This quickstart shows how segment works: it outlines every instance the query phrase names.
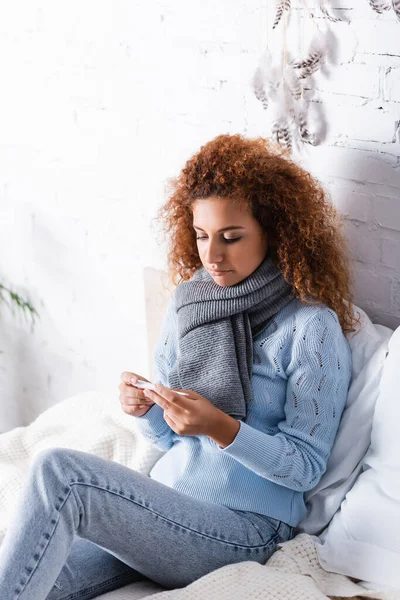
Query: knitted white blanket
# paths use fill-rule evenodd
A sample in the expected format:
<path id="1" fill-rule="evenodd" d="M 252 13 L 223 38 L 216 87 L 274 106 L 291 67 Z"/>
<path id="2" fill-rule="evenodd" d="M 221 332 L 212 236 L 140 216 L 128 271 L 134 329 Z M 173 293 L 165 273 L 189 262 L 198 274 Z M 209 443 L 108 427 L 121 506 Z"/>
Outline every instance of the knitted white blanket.
<path id="1" fill-rule="evenodd" d="M 0 435 L 0 543 L 2 542 L 18 493 L 22 487 L 23 480 L 31 462 L 42 449 L 54 447 L 64 447 L 85 451 L 118 462 L 147 475 L 153 465 L 163 453 L 147 443 L 135 430 L 135 419 L 125 414 L 122 410 L 117 398 L 111 399 L 96 392 L 87 392 L 66 399 L 50 407 L 28 426 L 16 428 Z"/>
<path id="2" fill-rule="evenodd" d="M 40 450 L 54 446 L 72 448 L 89 452 L 120 463 L 146 474 L 163 453 L 145 442 L 135 430 L 135 419 L 122 412 L 117 398 L 109 399 L 96 392 L 87 392 L 67 399 L 49 408 L 27 427 L 20 427 L 0 435 L 0 544 L 4 535 L 29 465 Z M 102 600 L 131 600 L 146 597 L 163 600 L 241 600 L 245 599 L 260 600 L 322 600 L 328 598 L 374 598 L 382 600 L 399 600 L 399 593 L 387 591 L 375 592 L 367 590 L 348 577 L 325 572 L 319 564 L 312 536 L 300 534 L 275 552 L 265 566 L 249 561 L 221 568 L 182 589 L 153 593 L 161 588 L 144 583 L 133 584 L 102 596 Z"/>

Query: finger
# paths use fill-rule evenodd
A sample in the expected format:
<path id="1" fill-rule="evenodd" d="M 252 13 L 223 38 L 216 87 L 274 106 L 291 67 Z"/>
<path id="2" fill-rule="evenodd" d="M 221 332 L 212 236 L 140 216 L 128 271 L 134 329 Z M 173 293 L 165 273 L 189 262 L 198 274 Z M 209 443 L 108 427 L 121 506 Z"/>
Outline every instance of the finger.
<path id="1" fill-rule="evenodd" d="M 126 384 L 130 385 L 132 382 L 132 378 L 136 378 L 136 381 L 139 377 L 135 373 L 131 372 L 123 372 L 121 375 L 121 380 Z"/>
<path id="2" fill-rule="evenodd" d="M 164 409 L 168 409 L 168 412 L 174 414 L 174 416 L 178 417 L 184 413 L 182 412 L 187 412 L 186 409 L 181 408 L 178 404 L 175 404 L 173 399 L 168 399 L 158 394 L 152 390 L 145 390 L 145 396 Z"/>
<path id="3" fill-rule="evenodd" d="M 119 389 L 120 389 L 120 396 L 132 399 L 145 399 L 145 397 L 143 391 L 123 383 L 122 383 Z"/>
<path id="4" fill-rule="evenodd" d="M 204 398 L 202 395 L 193 390 L 185 389 L 177 389 L 173 391 L 177 391 L 182 392 L 186 395 L 188 395 L 185 397 L 190 397 L 190 399 L 195 400 L 202 398 Z"/>
<path id="5" fill-rule="evenodd" d="M 144 381 L 149 381 L 140 375 L 132 372 L 123 372 L 121 375 L 121 380 L 125 383 L 129 385 L 135 384 L 136 383 L 138 379 L 142 379 Z"/>
<path id="6" fill-rule="evenodd" d="M 139 411 L 145 409 L 145 408 L 148 409 L 148 406 L 144 405 L 143 406 L 141 405 L 133 407 L 131 406 L 121 405 L 123 412 L 129 415 L 135 416 L 138 412 Z"/>
<path id="7" fill-rule="evenodd" d="M 121 402 L 121 407 L 122 405 L 123 409 L 131 410 L 135 410 L 137 409 L 146 407 L 146 409 L 149 405 L 144 403 L 132 404 Z"/>
<path id="8" fill-rule="evenodd" d="M 164 411 L 164 419 L 169 426 L 174 430 L 178 429 L 177 428 L 177 424 L 171 417 L 171 416 Z"/>
<path id="9" fill-rule="evenodd" d="M 144 389 L 140 388 L 138 388 L 132 384 L 127 384 L 123 382 L 122 381 L 119 385 L 119 389 L 120 393 L 121 396 L 125 396 L 131 398 L 140 398 L 145 399 L 144 393 Z"/>
<path id="10" fill-rule="evenodd" d="M 147 403 L 148 401 L 148 397 L 147 399 L 144 395 L 142 390 L 139 391 L 134 388 L 131 388 L 127 387 L 124 383 L 124 388 L 120 393 L 120 399 L 129 402 L 136 402 L 134 403 L 140 402 Z"/>
<path id="11" fill-rule="evenodd" d="M 120 396 L 120 403 L 129 406 L 133 406 L 144 405 L 149 406 L 155 403 L 151 400 L 147 398 L 128 398 L 124 396 Z"/>
<path id="12" fill-rule="evenodd" d="M 192 409 L 192 403 L 194 398 L 189 397 L 176 394 L 174 391 L 159 384 L 155 384 L 156 392 L 167 400 L 168 402 L 185 410 L 189 410 Z"/>
<path id="13" fill-rule="evenodd" d="M 125 393 L 120 395 L 124 398 L 125 398 L 131 402 L 147 402 L 148 399 L 143 394 L 125 392 Z"/>
<path id="14" fill-rule="evenodd" d="M 153 390 L 145 389 L 143 393 L 147 399 L 148 400 L 152 401 L 157 404 L 162 408 L 164 408 L 168 405 L 166 399 L 155 392 Z"/>
<path id="15" fill-rule="evenodd" d="M 132 398 L 124 396 L 121 396 L 120 399 L 121 404 L 125 404 L 128 406 L 137 406 L 141 404 L 148 405 L 153 403 L 152 401 L 146 398 L 138 397 L 140 398 Z"/>
<path id="16" fill-rule="evenodd" d="M 142 403 L 136 404 L 122 403 L 121 401 L 121 408 L 122 406 L 125 411 L 125 409 L 134 411 L 140 408 L 145 408 L 143 407 L 149 408 L 154 404 L 152 403 Z"/>
<path id="17" fill-rule="evenodd" d="M 134 387 L 132 386 L 134 385 L 123 382 L 121 382 L 118 387 L 121 393 L 137 393 L 137 391 L 139 388 Z"/>

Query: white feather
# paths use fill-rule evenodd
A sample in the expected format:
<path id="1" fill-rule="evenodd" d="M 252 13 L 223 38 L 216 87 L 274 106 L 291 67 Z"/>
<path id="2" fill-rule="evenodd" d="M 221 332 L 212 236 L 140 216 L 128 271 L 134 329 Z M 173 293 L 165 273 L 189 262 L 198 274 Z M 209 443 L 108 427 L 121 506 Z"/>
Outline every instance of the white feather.
<path id="1" fill-rule="evenodd" d="M 280 144 L 284 148 L 290 151 L 292 150 L 292 135 L 291 130 L 288 124 L 284 119 L 279 122 L 274 122 L 272 129 L 272 136 L 273 140 Z"/>
<path id="2" fill-rule="evenodd" d="M 341 18 L 333 16 L 325 5 L 324 0 L 319 0 L 319 7 L 321 11 L 321 13 L 325 16 L 332 22 L 339 22 L 343 21 Z"/>
<path id="3" fill-rule="evenodd" d="M 369 0 L 369 3 L 372 8 L 376 13 L 381 14 L 385 11 L 390 10 L 390 4 L 388 1 L 384 0 Z"/>
<path id="4" fill-rule="evenodd" d="M 274 140 L 283 147 L 289 150 L 292 150 L 292 130 L 294 119 L 294 101 L 286 82 L 284 80 L 278 89 L 274 100 L 271 105 L 272 120 L 271 118 L 272 126 L 271 132 Z"/>
<path id="5" fill-rule="evenodd" d="M 268 107 L 269 99 L 273 99 L 282 80 L 282 66 L 278 67 L 273 65 L 271 52 L 267 49 L 266 49 L 261 56 L 259 64 L 254 75 L 252 83 L 254 92 L 256 96 L 262 103 L 265 109 Z"/>
<path id="6" fill-rule="evenodd" d="M 317 139 L 315 133 L 311 132 L 309 128 L 308 119 L 308 103 L 302 97 L 295 105 L 295 119 L 298 129 L 298 134 L 300 139 L 303 143 L 307 143 L 311 145 L 317 145 Z"/>
<path id="7" fill-rule="evenodd" d="M 253 88 L 256 98 L 262 102 L 264 110 L 268 108 L 268 99 L 265 88 L 265 78 L 259 66 L 254 75 L 252 85 L 253 83 Z"/>
<path id="8" fill-rule="evenodd" d="M 327 51 L 326 44 L 326 40 L 322 37 L 322 33 L 316 32 L 312 38 L 306 58 L 302 59 L 295 59 L 291 61 L 292 68 L 294 68 L 299 79 L 303 79 L 313 74 L 321 65 L 324 62 Z"/>
<path id="9" fill-rule="evenodd" d="M 273 113 L 276 119 L 277 120 L 283 117 L 291 123 L 294 118 L 294 100 L 291 93 L 289 88 L 287 82 L 284 80 L 277 90 L 276 96 L 274 100 L 273 107 Z"/>
<path id="10" fill-rule="evenodd" d="M 285 11 L 289 11 L 291 6 L 291 0 L 278 0 L 276 6 L 276 15 L 274 23 L 272 29 L 276 29 L 275 28 L 278 24 L 284 12 Z"/>
<path id="11" fill-rule="evenodd" d="M 294 99 L 299 99 L 302 95 L 303 87 L 301 82 L 297 76 L 293 68 L 288 64 L 285 71 L 285 80 L 287 83 L 290 92 Z"/>

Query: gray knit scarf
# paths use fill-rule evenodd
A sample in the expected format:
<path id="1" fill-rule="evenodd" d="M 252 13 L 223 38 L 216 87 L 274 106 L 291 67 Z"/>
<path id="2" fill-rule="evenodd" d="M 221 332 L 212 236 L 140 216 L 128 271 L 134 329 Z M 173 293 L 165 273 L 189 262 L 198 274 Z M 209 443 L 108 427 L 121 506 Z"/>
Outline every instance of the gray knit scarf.
<path id="1" fill-rule="evenodd" d="M 177 360 L 169 374 L 168 381 L 170 387 L 178 389 L 192 389 L 205 397 L 225 413 L 241 418 L 246 416 L 247 405 L 252 399 L 251 379 L 253 363 L 253 344 L 252 339 L 269 321 L 275 314 L 294 298 L 293 287 L 285 281 L 281 273 L 268 256 L 255 271 L 245 279 L 232 286 L 219 286 L 204 267 L 197 269 L 192 278 L 179 284 L 175 290 L 176 306 L 178 317 L 178 329 L 179 351 Z"/>

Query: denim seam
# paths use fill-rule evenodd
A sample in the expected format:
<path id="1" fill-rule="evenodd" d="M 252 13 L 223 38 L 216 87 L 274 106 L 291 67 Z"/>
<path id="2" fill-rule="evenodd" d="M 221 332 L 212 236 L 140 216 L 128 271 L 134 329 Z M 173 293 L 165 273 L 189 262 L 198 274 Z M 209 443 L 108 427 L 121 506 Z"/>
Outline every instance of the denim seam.
<path id="1" fill-rule="evenodd" d="M 79 511 L 79 506 L 76 498 L 71 486 L 70 485 L 62 467 L 58 461 L 57 461 L 65 481 L 69 488 L 66 496 L 59 507 L 56 508 L 57 514 L 57 518 L 52 531 L 47 540 L 47 542 L 43 548 L 41 548 L 42 552 L 37 561 L 35 566 L 29 574 L 27 579 L 23 585 L 22 589 L 17 593 L 18 595 L 14 598 L 17 600 L 25 590 L 28 583 L 31 579 L 33 575 L 38 568 L 43 557 L 53 537 L 58 525 L 59 521 L 60 513 L 65 504 L 70 496 L 71 494 L 77 506 Z M 24 569 L 27 570 L 27 567 Z"/>
<path id="2" fill-rule="evenodd" d="M 122 581 L 126 579 L 128 584 L 131 580 L 131 574 L 123 574 L 117 575 L 99 584 L 89 587 L 85 588 L 67 596 L 60 599 L 61 600 L 73 600 L 78 599 L 88 593 L 95 591 L 99 591 L 104 588 L 111 584 Z"/>
<path id="3" fill-rule="evenodd" d="M 221 538 L 214 537 L 186 526 L 180 523 L 168 518 L 152 509 L 137 501 L 118 492 L 103 487 L 99 485 L 95 485 L 91 483 L 87 483 L 80 481 L 72 481 L 69 485 L 82 485 L 99 489 L 113 494 L 140 506 L 160 518 L 161 518 L 170 523 L 178 526 L 190 532 L 211 540 L 220 542 L 224 545 L 245 549 L 257 549 L 267 547 L 270 543 L 276 539 L 277 535 L 274 536 L 268 543 L 264 543 L 260 545 L 245 545 L 220 539 Z"/>
<path id="4" fill-rule="evenodd" d="M 53 537 L 58 525 L 60 512 L 71 494 L 71 488 L 57 511 L 58 517 L 54 526 L 53 530 L 49 536 L 47 540 L 47 544 L 42 548 L 42 552 L 35 566 L 31 571 L 21 590 L 17 592 L 18 596 L 15 596 L 15 600 L 21 597 L 21 595 L 25 590 L 27 585 L 31 579 L 33 575 L 38 568 L 43 557 Z M 26 571 L 26 566 L 25 569 Z"/>
<path id="5" fill-rule="evenodd" d="M 263 533 L 261 527 L 256 523 L 252 521 L 250 517 L 245 514 L 241 515 L 241 516 L 249 522 L 254 528 L 257 532 L 261 540 L 262 542 L 263 540 Z M 278 525 L 275 529 L 272 523 L 270 523 L 270 525 L 273 530 L 273 534 L 279 533 L 281 526 L 282 521 L 275 519 L 274 520 L 278 521 Z"/>
<path id="6" fill-rule="evenodd" d="M 63 475 L 64 479 L 66 483 L 70 488 L 70 489 L 73 493 L 73 495 L 78 511 L 79 516 L 84 514 L 84 509 L 83 505 L 79 496 L 79 494 L 75 494 L 75 491 L 72 489 L 71 484 L 68 480 L 68 478 L 65 473 L 61 463 L 57 461 L 59 467 Z"/>

